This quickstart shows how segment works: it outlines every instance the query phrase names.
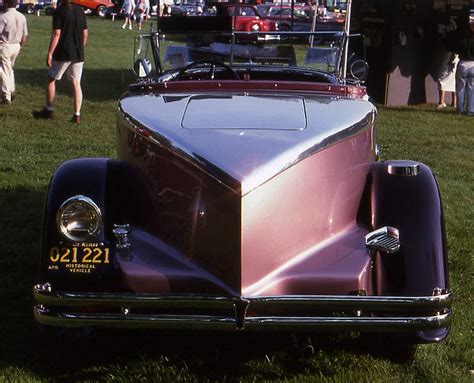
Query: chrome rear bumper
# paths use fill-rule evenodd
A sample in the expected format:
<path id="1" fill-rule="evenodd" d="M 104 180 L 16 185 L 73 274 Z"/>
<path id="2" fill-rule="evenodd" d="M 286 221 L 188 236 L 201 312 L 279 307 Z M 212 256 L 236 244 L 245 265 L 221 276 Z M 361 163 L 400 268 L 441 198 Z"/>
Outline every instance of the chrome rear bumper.
<path id="1" fill-rule="evenodd" d="M 52 291 L 50 284 L 34 285 L 34 295 L 38 305 L 34 307 L 35 318 L 44 325 L 68 327 L 82 326 L 210 330 L 234 331 L 238 330 L 253 331 L 289 331 L 336 330 L 341 329 L 367 331 L 394 332 L 429 330 L 445 328 L 450 325 L 452 294 L 449 290 L 436 289 L 433 296 L 404 297 L 394 296 L 368 296 L 322 295 L 249 297 L 200 296 L 196 295 L 162 296 L 147 294 L 119 293 L 81 293 Z M 161 309 L 191 310 L 202 315 L 162 314 L 152 312 Z M 318 309 L 334 314 L 321 316 L 291 315 L 295 312 L 304 313 L 306 309 L 310 312 Z M 205 315 L 211 310 L 223 310 L 233 315 Z M 278 315 L 257 315 L 259 311 L 278 313 Z"/>

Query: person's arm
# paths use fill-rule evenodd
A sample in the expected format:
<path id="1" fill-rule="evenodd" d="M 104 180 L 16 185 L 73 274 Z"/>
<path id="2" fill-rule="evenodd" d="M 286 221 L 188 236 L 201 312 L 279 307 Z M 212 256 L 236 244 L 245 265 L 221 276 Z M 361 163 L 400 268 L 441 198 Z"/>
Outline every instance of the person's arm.
<path id="1" fill-rule="evenodd" d="M 50 43 L 47 55 L 47 58 L 46 62 L 48 67 L 51 67 L 52 63 L 52 57 L 53 53 L 56 48 L 60 38 L 61 33 L 61 29 L 54 29 L 51 36 Z"/>
<path id="2" fill-rule="evenodd" d="M 20 46 L 23 47 L 23 46 L 26 42 L 28 38 L 28 30 L 26 18 L 25 17 L 24 23 L 21 40 L 20 41 Z"/>
<path id="3" fill-rule="evenodd" d="M 20 41 L 20 46 L 23 47 L 23 46 L 26 42 L 28 38 L 28 37 L 27 33 L 26 35 L 23 35 Z"/>
<path id="4" fill-rule="evenodd" d="M 87 29 L 83 29 L 82 33 L 83 41 L 83 46 L 85 47 L 87 42 L 88 36 L 88 29 L 86 28 Z"/>

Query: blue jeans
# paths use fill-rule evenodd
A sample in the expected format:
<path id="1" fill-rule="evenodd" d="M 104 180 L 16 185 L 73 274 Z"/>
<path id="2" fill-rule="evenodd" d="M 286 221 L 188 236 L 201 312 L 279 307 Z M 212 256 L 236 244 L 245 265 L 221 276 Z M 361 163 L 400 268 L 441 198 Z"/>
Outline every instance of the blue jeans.
<path id="1" fill-rule="evenodd" d="M 457 112 L 461 114 L 464 110 L 464 105 L 466 104 L 467 113 L 474 116 L 474 61 L 460 60 L 457 67 L 456 74 L 456 83 L 457 105 Z"/>

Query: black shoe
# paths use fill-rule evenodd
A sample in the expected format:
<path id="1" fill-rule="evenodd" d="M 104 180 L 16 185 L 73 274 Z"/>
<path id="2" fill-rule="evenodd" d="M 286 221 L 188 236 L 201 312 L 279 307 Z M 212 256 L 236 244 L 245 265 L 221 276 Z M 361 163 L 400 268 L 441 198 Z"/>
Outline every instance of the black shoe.
<path id="1" fill-rule="evenodd" d="M 70 121 L 73 123 L 78 124 L 80 124 L 80 115 L 78 115 L 74 114 L 71 119 Z"/>
<path id="2" fill-rule="evenodd" d="M 34 117 L 38 119 L 49 119 L 53 118 L 53 111 L 45 108 L 42 109 L 38 111 L 34 111 L 32 112 L 33 116 Z"/>

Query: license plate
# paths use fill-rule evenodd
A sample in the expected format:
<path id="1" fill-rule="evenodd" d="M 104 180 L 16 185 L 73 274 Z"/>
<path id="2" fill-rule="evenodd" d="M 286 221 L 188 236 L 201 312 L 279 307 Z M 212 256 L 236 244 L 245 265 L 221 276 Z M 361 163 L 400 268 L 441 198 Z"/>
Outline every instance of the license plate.
<path id="1" fill-rule="evenodd" d="M 48 271 L 68 272 L 74 274 L 91 274 L 104 269 L 104 268 L 111 264 L 110 253 L 110 249 L 102 243 L 80 243 L 82 244 L 64 245 L 55 246 L 50 249 L 48 263 Z"/>

